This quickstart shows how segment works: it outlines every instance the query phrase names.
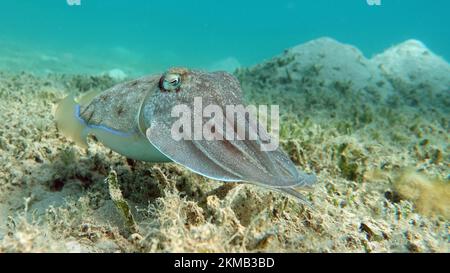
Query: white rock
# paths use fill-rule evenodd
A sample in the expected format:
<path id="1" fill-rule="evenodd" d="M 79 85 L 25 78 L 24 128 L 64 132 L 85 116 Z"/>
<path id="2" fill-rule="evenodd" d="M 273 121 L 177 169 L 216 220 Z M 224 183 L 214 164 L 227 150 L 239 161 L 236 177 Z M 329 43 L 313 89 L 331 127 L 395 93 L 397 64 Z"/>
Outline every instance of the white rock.
<path id="1" fill-rule="evenodd" d="M 276 87 L 283 85 L 290 89 L 296 88 L 300 93 L 302 89 L 310 87 L 311 90 L 317 90 L 317 88 L 324 88 L 328 90 L 332 90 L 336 83 L 351 83 L 352 90 L 363 92 L 371 92 L 378 89 L 382 96 L 392 93 L 392 88 L 387 80 L 380 72 L 376 64 L 367 59 L 358 49 L 350 45 L 342 44 L 331 38 L 321 38 L 294 47 L 268 61 L 258 65 L 250 69 L 250 74 L 258 75 L 258 79 L 263 80 L 264 84 L 271 83 Z"/>
<path id="2" fill-rule="evenodd" d="M 68 241 L 70 242 L 66 242 L 65 244 L 67 251 L 67 253 L 81 253 L 86 252 L 83 248 L 78 242 L 74 241 Z"/>
<path id="3" fill-rule="evenodd" d="M 127 74 L 123 71 L 120 69 L 119 69 L 115 68 L 117 69 L 113 69 L 109 71 L 108 71 L 107 75 L 116 80 L 121 81 L 127 78 Z"/>
<path id="4" fill-rule="evenodd" d="M 432 91 L 439 92 L 449 92 L 450 88 L 450 65 L 442 58 L 432 53 L 422 42 L 415 40 L 409 40 L 398 45 L 394 46 L 382 53 L 375 56 L 372 60 L 380 69 L 385 76 L 393 81 L 398 80 L 410 87 L 414 88 L 428 86 Z"/>

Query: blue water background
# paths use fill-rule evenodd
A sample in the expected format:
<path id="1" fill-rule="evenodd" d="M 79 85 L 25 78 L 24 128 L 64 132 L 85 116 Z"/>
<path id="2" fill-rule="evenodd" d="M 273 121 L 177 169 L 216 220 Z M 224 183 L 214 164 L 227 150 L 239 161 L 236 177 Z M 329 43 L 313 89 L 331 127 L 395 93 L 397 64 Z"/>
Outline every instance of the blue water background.
<path id="1" fill-rule="evenodd" d="M 0 0 L 0 57 L 15 50 L 25 55 L 26 59 L 16 62 L 9 59 L 11 69 L 27 69 L 29 63 L 45 63 L 33 67 L 37 70 L 47 68 L 52 71 L 63 72 L 67 70 L 80 73 L 120 68 L 132 73 L 144 74 L 176 65 L 204 68 L 213 68 L 219 66 L 253 65 L 280 53 L 285 49 L 318 37 L 327 36 L 359 47 L 368 58 L 395 44 L 411 38 L 419 39 L 436 53 L 450 61 L 450 0 L 381 0 L 382 6 L 369 6 L 365 0 L 299 0 L 295 1 L 189 0 L 156 1 L 150 0 L 81 0 L 81 6 L 69 6 L 65 0 Z"/>

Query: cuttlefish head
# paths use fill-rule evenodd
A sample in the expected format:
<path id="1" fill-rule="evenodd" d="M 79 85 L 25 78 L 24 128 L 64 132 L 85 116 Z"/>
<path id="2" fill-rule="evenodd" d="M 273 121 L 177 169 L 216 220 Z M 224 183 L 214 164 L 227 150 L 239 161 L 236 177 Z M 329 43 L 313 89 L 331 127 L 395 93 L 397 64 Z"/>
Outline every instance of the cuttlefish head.
<path id="1" fill-rule="evenodd" d="M 256 118 L 256 114 L 243 106 L 241 88 L 236 78 L 225 72 L 216 72 L 210 73 L 182 68 L 174 68 L 161 75 L 154 75 L 118 85 L 108 90 L 71 104 L 63 101 L 57 111 L 58 127 L 68 132 L 71 137 L 79 142 L 88 134 L 93 134 L 112 149 L 131 158 L 156 162 L 172 161 L 182 165 L 194 172 L 213 179 L 232 182 L 244 181 L 276 189 L 290 194 L 306 202 L 297 189 L 309 189 L 315 182 L 315 176 L 306 174 L 298 170 L 286 154 L 278 147 L 269 144 L 277 143 Z M 78 128 L 63 123 L 70 123 L 68 116 L 72 115 Z"/>

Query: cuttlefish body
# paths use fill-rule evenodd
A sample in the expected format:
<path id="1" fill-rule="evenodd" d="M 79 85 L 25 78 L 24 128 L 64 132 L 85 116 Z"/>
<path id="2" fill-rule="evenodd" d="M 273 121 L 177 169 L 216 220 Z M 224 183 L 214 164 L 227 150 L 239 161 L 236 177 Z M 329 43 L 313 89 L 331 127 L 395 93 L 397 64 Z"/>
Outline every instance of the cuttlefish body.
<path id="1" fill-rule="evenodd" d="M 181 68 L 173 68 L 163 74 L 153 75 L 117 85 L 103 92 L 89 93 L 76 101 L 73 96 L 68 96 L 60 102 L 56 110 L 57 127 L 80 146 L 87 147 L 87 135 L 93 135 L 107 147 L 131 159 L 153 162 L 175 162 L 184 166 L 194 172 L 209 178 L 229 182 L 239 182 L 243 181 L 268 187 L 293 195 L 303 202 L 308 203 L 297 190 L 310 189 L 315 182 L 315 176 L 300 172 L 286 154 L 279 148 L 266 151 L 260 148 L 263 141 L 271 141 L 266 131 L 259 123 L 252 125 L 248 116 L 243 120 L 233 123 L 232 130 L 236 131 L 240 128 L 246 128 L 262 138 L 254 139 L 230 139 L 223 136 L 226 128 L 213 128 L 214 139 L 190 138 L 173 137 L 173 126 L 180 118 L 173 115 L 174 106 L 182 105 L 190 109 L 194 109 L 194 98 L 202 98 L 202 105 L 216 105 L 224 108 L 228 105 L 242 105 L 242 91 L 236 78 L 225 72 L 209 73 Z M 225 124 L 231 120 L 224 112 Z M 176 133 L 186 136 L 183 128 Z M 194 120 L 188 127 L 197 128 Z M 200 113 L 193 111 L 193 119 Z"/>

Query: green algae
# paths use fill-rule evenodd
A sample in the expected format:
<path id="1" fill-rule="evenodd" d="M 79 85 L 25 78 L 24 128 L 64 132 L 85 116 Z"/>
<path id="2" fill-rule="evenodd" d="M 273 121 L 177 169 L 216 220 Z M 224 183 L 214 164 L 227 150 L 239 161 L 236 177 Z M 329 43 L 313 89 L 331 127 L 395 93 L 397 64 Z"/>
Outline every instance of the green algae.
<path id="1" fill-rule="evenodd" d="M 126 225 L 132 234 L 140 232 L 138 226 L 135 221 L 132 213 L 127 201 L 123 197 L 117 177 L 117 173 L 113 170 L 111 170 L 108 176 L 105 180 L 108 186 L 110 196 L 114 203 L 124 220 Z"/>

